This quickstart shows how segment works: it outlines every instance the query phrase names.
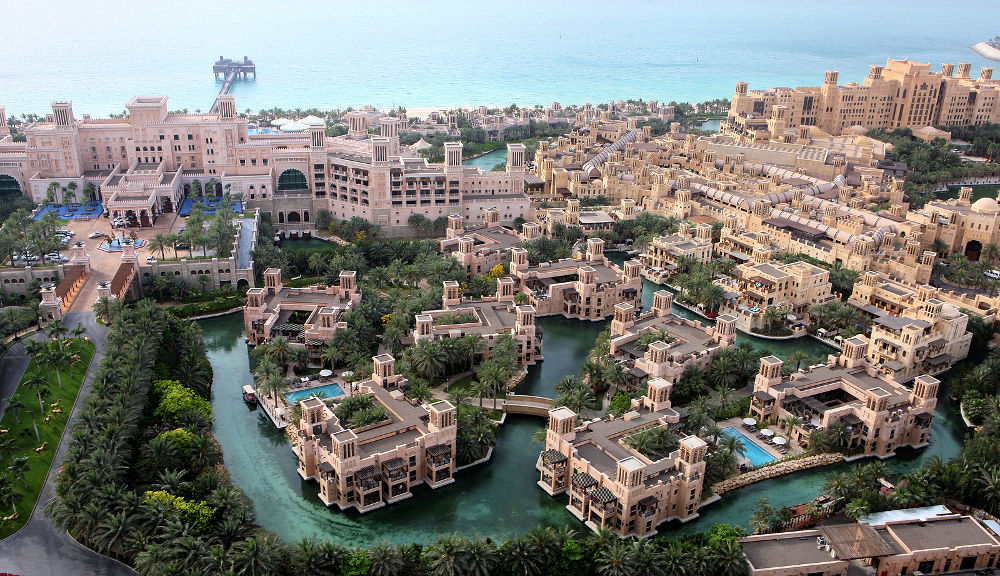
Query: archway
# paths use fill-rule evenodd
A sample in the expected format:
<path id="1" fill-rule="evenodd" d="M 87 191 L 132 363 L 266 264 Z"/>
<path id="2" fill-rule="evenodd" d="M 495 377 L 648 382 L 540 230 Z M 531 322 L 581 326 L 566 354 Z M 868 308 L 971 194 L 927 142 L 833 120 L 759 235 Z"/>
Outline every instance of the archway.
<path id="1" fill-rule="evenodd" d="M 300 171 L 294 168 L 290 168 L 283 171 L 278 178 L 278 184 L 277 191 L 280 193 L 293 193 L 308 192 L 308 182 L 305 175 Z"/>
<path id="2" fill-rule="evenodd" d="M 965 255 L 969 260 L 974 261 L 978 261 L 982 250 L 982 244 L 977 240 L 970 240 L 966 245 L 965 251 Z"/>
<path id="3" fill-rule="evenodd" d="M 287 214 L 286 221 L 289 223 L 300 223 L 300 217 L 297 211 L 292 211 Z"/>
<path id="4" fill-rule="evenodd" d="M 243 293 L 249 288 L 249 282 L 245 279 L 242 278 L 237 281 L 236 290 L 238 294 Z"/>
<path id="5" fill-rule="evenodd" d="M 144 227 L 148 227 L 152 225 L 149 215 L 145 209 L 141 209 L 139 217 L 139 226 Z"/>
<path id="6" fill-rule="evenodd" d="M 23 195 L 20 185 L 16 179 L 6 174 L 0 174 L 0 202 L 5 202 L 14 200 Z"/>

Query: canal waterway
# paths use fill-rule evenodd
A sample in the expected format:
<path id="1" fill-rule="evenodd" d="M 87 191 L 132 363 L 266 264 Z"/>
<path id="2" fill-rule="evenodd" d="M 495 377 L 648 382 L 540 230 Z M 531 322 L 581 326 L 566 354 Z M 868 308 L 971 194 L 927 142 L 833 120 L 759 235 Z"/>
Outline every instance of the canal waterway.
<path id="1" fill-rule="evenodd" d="M 297 476 L 295 459 L 284 434 L 274 429 L 264 415 L 242 403 L 240 387 L 252 381 L 240 314 L 200 320 L 214 371 L 213 405 L 216 415 L 215 435 L 223 449 L 225 462 L 233 479 L 255 503 L 260 524 L 289 541 L 315 536 L 354 546 L 367 546 L 379 541 L 397 543 L 434 541 L 438 534 L 456 532 L 502 538 L 542 525 L 565 525 L 584 532 L 584 526 L 565 510 L 565 497 L 549 498 L 535 483 L 538 477 L 534 467 L 541 446 L 530 439 L 545 424 L 541 418 L 511 415 L 500 431 L 492 462 L 456 474 L 456 483 L 433 492 L 425 487 L 416 487 L 412 499 L 365 515 L 326 508 L 316 497 L 318 486 Z M 702 509 L 700 519 L 686 524 L 668 523 L 659 528 L 666 535 L 705 531 L 714 523 L 723 522 L 748 526 L 754 500 L 765 495 L 776 505 L 796 505 L 816 497 L 829 473 L 850 467 L 846 464 L 803 472 L 759 483 L 725 494 L 721 500 Z M 607 322 L 574 321 L 561 317 L 543 317 L 536 322 L 544 331 L 544 360 L 531 367 L 518 392 L 552 397 L 554 385 L 566 374 L 576 374 Z M 886 462 L 892 474 L 907 473 L 935 454 L 945 460 L 959 452 L 964 434 L 957 407 L 943 392 L 932 427 L 931 446 L 922 450 L 900 450 L 900 454 Z M 811 339 L 775 342 L 740 334 L 737 341 L 748 340 L 782 357 L 796 349 L 804 349 L 813 357 L 831 352 L 832 348 Z M 644 280 L 644 308 L 650 308 L 652 295 L 660 286 Z M 701 321 L 705 321 L 677 305 L 674 312 Z M 624 260 L 623 253 L 608 253 L 613 260 Z"/>
<path id="2" fill-rule="evenodd" d="M 506 147 L 502 147 L 497 149 L 476 157 L 464 160 L 462 164 L 466 166 L 475 166 L 484 171 L 491 171 L 494 166 L 506 161 Z"/>

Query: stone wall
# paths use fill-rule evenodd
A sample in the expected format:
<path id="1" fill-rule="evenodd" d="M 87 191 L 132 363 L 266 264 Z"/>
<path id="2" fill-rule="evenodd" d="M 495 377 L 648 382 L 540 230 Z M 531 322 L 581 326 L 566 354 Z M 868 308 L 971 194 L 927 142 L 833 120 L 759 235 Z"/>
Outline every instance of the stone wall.
<path id="1" fill-rule="evenodd" d="M 714 494 L 720 494 L 743 487 L 756 482 L 773 478 L 786 474 L 821 466 L 837 463 L 844 460 L 844 456 L 839 453 L 828 453 L 796 459 L 783 461 L 771 465 L 760 467 L 745 473 L 725 479 L 712 485 L 711 489 Z"/>

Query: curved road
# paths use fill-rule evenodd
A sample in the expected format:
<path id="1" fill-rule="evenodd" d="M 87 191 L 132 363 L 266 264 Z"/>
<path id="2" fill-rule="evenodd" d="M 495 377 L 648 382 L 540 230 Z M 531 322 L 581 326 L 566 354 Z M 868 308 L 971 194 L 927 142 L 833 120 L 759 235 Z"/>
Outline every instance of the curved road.
<path id="1" fill-rule="evenodd" d="M 90 390 L 93 372 L 103 358 L 107 328 L 96 323 L 95 315 L 91 312 L 71 312 L 64 317 L 64 324 L 72 328 L 79 322 L 97 347 L 87 377 L 84 382 L 55 455 L 44 487 L 29 521 L 19 532 L 0 542 L 0 571 L 23 576 L 135 576 L 136 572 L 124 565 L 90 550 L 75 541 L 64 531 L 53 525 L 43 512 L 43 505 L 54 495 L 54 476 L 59 469 L 66 450 L 70 428 L 81 408 L 82 400 Z M 0 392 L 3 398 L 10 397 L 28 364 L 23 345 L 19 342 L 11 347 L 0 360 Z"/>

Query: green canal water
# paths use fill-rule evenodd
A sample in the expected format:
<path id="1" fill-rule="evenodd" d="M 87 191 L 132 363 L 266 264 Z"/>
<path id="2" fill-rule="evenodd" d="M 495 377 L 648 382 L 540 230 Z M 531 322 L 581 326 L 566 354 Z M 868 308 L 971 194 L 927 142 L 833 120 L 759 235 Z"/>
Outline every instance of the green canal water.
<path id="1" fill-rule="evenodd" d="M 240 314 L 200 320 L 215 374 L 212 403 L 216 414 L 215 434 L 223 449 L 225 462 L 233 479 L 255 503 L 259 523 L 289 541 L 315 536 L 354 546 L 368 546 L 379 541 L 398 543 L 431 541 L 443 533 L 479 534 L 499 539 L 542 525 L 566 525 L 582 531 L 586 528 L 565 510 L 565 497 L 549 497 L 535 484 L 537 476 L 534 465 L 542 445 L 531 442 L 531 436 L 545 424 L 541 418 L 511 415 L 501 430 L 491 463 L 457 473 L 456 483 L 432 492 L 428 487 L 416 487 L 412 499 L 365 515 L 326 508 L 317 498 L 318 485 L 300 479 L 285 435 L 275 429 L 260 411 L 249 408 L 241 399 L 240 387 L 252 381 Z M 660 531 L 667 534 L 703 531 L 717 521 L 747 526 L 755 499 L 766 495 L 774 505 L 795 505 L 815 498 L 826 476 L 848 464 L 804 472 L 760 483 L 724 495 L 722 500 L 702 509 L 700 519 L 685 524 L 673 523 L 662 525 Z M 554 316 L 537 319 L 544 332 L 544 360 L 531 367 L 518 392 L 552 397 L 554 384 L 566 374 L 576 374 L 606 322 L 580 322 Z M 958 453 L 964 435 L 956 405 L 942 396 L 932 427 L 931 447 L 923 450 L 903 450 L 888 462 L 889 471 L 904 474 L 934 454 L 946 459 Z M 766 341 L 740 334 L 739 339 L 748 339 L 780 356 L 798 348 L 816 356 L 829 352 L 829 347 L 810 339 L 780 342 Z M 647 281 L 644 285 L 644 306 L 649 309 L 653 292 L 660 287 Z M 696 320 L 700 318 L 677 306 L 674 312 Z"/>

